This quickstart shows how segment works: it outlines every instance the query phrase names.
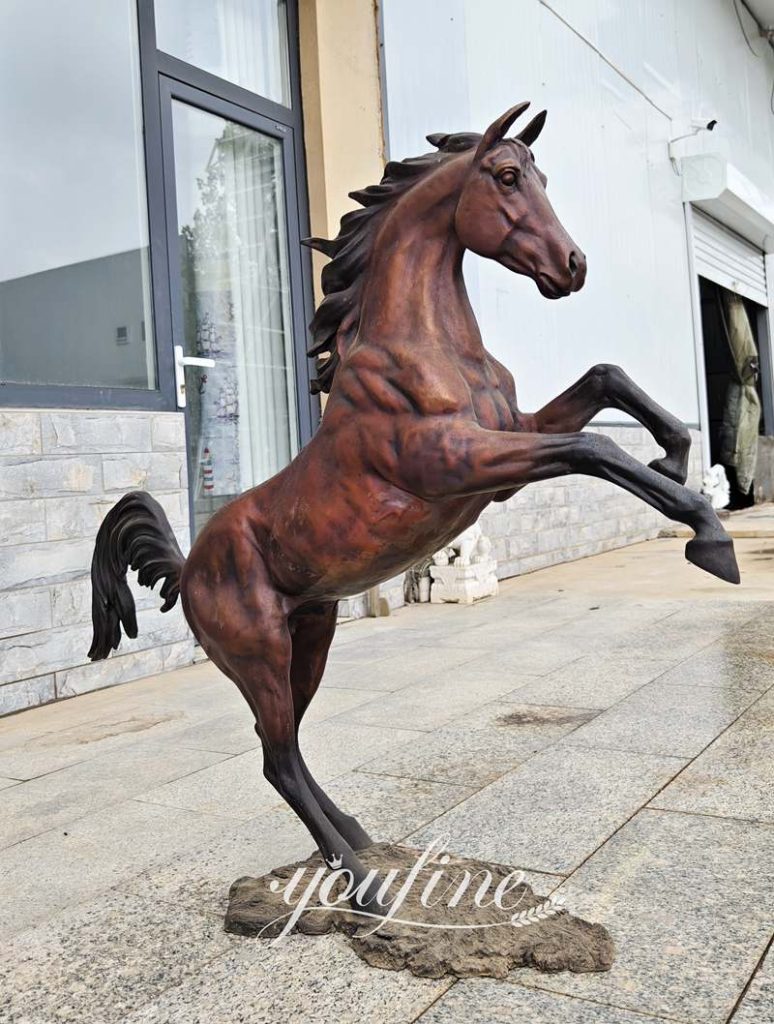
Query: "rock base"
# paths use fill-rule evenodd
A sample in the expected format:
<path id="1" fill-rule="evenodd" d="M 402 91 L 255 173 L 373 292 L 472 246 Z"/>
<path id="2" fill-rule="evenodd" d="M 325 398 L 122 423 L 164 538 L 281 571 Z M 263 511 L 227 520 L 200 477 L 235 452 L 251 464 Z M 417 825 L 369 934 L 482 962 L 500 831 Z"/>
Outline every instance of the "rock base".
<path id="1" fill-rule="evenodd" d="M 422 868 L 394 920 L 380 920 L 356 914 L 344 902 L 336 909 L 305 909 L 293 929 L 312 936 L 334 931 L 343 932 L 359 957 L 372 966 L 393 970 L 406 969 L 418 976 L 431 978 L 480 976 L 504 978 L 511 969 L 528 967 L 547 972 L 568 971 L 580 973 L 610 970 L 614 957 L 613 941 L 604 927 L 578 919 L 545 898 L 536 895 L 529 886 L 512 879 L 499 909 L 491 900 L 497 887 L 514 869 L 451 855 L 448 863 L 430 862 Z M 279 868 L 259 878 L 241 878 L 232 884 L 225 925 L 228 932 L 268 939 L 280 935 L 293 908 L 283 897 L 284 888 L 298 869 L 305 868 L 305 876 L 296 888 L 296 899 L 317 872 L 325 866 L 318 852 L 307 859 Z M 358 854 L 368 870 L 376 869 L 383 880 L 391 869 L 398 873 L 388 892 L 396 894 L 423 851 L 403 846 L 376 844 Z M 419 900 L 434 872 L 443 873 L 432 890 L 429 908 Z M 473 900 L 488 872 L 492 878 L 481 908 Z M 447 902 L 458 891 L 467 871 L 471 879 L 455 907 Z M 319 885 L 308 907 L 318 903 Z M 331 892 L 343 892 L 343 882 Z"/>

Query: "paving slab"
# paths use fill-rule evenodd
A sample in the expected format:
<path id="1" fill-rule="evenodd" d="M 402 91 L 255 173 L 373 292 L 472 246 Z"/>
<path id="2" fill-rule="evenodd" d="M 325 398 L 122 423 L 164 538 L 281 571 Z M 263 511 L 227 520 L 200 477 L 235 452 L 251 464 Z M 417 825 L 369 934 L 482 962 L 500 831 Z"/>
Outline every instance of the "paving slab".
<path id="1" fill-rule="evenodd" d="M 533 977 L 525 972 L 517 977 L 520 983 L 643 1013 L 695 1024 L 724 1024 L 766 947 L 772 931 L 771 894 L 774 889 L 774 830 L 771 826 L 646 809 L 626 825 L 560 887 L 572 912 L 606 925 L 616 943 L 617 957 L 611 971 L 603 975 Z"/>
<path id="2" fill-rule="evenodd" d="M 748 690 L 756 694 L 762 693 L 774 686 L 774 656 L 751 649 L 746 645 L 736 645 L 740 634 L 736 634 L 732 639 L 714 643 L 669 669 L 663 674 L 663 679 L 686 685 L 701 687 L 720 687 L 727 690 Z M 767 618 L 766 630 L 771 630 L 771 621 Z"/>
<path id="3" fill-rule="evenodd" d="M 201 842 L 223 832 L 223 822 L 213 817 L 128 800 L 84 817 L 62 829 L 52 829 L 0 852 L 0 935 L 6 936 L 43 923 L 55 912 L 91 898 L 96 894 L 123 883 L 155 863 L 163 863 L 175 856 L 181 856 L 188 845 Z"/>
<path id="4" fill-rule="evenodd" d="M 51 773 L 145 739 L 154 742 L 168 734 L 169 727 L 186 721 L 182 711 L 168 710 L 147 710 L 135 703 L 122 708 L 118 706 L 110 713 L 76 722 L 63 729 L 31 736 L 23 742 L 0 751 L 0 771 L 19 779 L 29 780 Z"/>
<path id="5" fill-rule="evenodd" d="M 324 788 L 339 807 L 356 817 L 375 841 L 401 842 L 422 826 L 432 822 L 450 808 L 459 804 L 475 792 L 472 788 L 449 784 L 371 774 L 361 771 L 356 771 L 336 779 Z"/>
<path id="6" fill-rule="evenodd" d="M 722 685 L 713 687 L 684 685 L 671 678 L 661 677 L 640 688 L 573 733 L 565 742 L 592 747 L 686 758 L 695 757 L 755 701 L 757 694 L 753 691 Z"/>
<path id="7" fill-rule="evenodd" d="M 596 712 L 585 709 L 493 702 L 453 720 L 446 725 L 425 736 L 393 749 L 363 765 L 362 770 L 382 774 L 450 783 L 476 788 L 483 787 L 508 772 L 535 753 L 593 718 Z"/>
<path id="8" fill-rule="evenodd" d="M 614 1024 L 648 1024 L 662 1019 L 554 993 L 520 988 L 514 985 L 482 979 L 465 979 L 458 982 L 446 993 L 420 1018 L 421 1024 L 511 1024 Z M 513 973 L 514 978 L 519 976 L 519 971 Z"/>
<path id="9" fill-rule="evenodd" d="M 410 841 L 423 845 L 441 836 L 449 836 L 449 847 L 464 855 L 538 871 L 567 873 L 575 869 L 684 766 L 685 761 L 668 757 L 572 747 L 563 741 L 534 755 L 531 759 L 410 836 Z"/>
<path id="10" fill-rule="evenodd" d="M 204 832 L 198 841 L 182 846 L 175 856 L 156 864 L 122 884 L 122 890 L 171 904 L 182 917 L 188 909 L 223 916 L 227 908 L 229 888 L 236 879 L 245 875 L 260 876 L 281 865 L 304 859 L 314 852 L 314 843 L 305 827 L 289 809 L 285 806 L 271 810 L 247 822 L 224 822 L 217 830 Z"/>
<path id="11" fill-rule="evenodd" d="M 242 706 L 219 716 L 165 731 L 166 737 L 179 746 L 237 754 L 260 747 L 260 741 L 255 729 L 254 717 L 244 700 Z M 331 687 L 320 690 L 311 704 L 304 718 L 305 728 L 313 723 L 325 721 L 379 696 L 379 692 L 356 689 L 338 689 Z"/>
<path id="12" fill-rule="evenodd" d="M 471 714 L 510 690 L 515 685 L 508 667 L 493 667 L 491 663 L 482 664 L 479 660 L 468 665 L 461 665 L 422 681 L 409 682 L 399 691 L 374 699 L 341 715 L 333 721 L 373 726 L 388 724 L 392 727 L 430 732 L 447 725 L 461 716 Z"/>
<path id="13" fill-rule="evenodd" d="M 147 742 L 126 746 L 0 792 L 0 847 L 7 847 L 44 831 L 65 826 L 88 814 L 136 795 L 148 787 L 183 777 L 222 760 L 225 755 Z"/>
<path id="14" fill-rule="evenodd" d="M 381 1024 L 402 1024 L 413 1021 L 449 987 L 450 982 L 415 978 L 408 971 L 378 973 L 376 983 L 374 970 L 358 959 L 340 937 L 288 936 L 275 946 L 261 940 L 245 940 L 240 947 L 202 966 L 197 974 L 123 1019 L 123 1024 L 230 1024 L 246 1020 L 253 1024 L 275 1024 L 279 1021 L 312 1021 L 316 1024 L 361 1024 L 365 1021 L 377 1021 Z"/>
<path id="15" fill-rule="evenodd" d="M 43 928 L 30 930 L 5 943 L 0 964 L 0 988 L 3 992 L 3 1024 L 64 1024 L 109 1024 L 122 1020 L 127 1013 L 144 1005 L 219 954 L 235 946 L 235 939 L 223 932 L 222 923 L 214 916 L 188 910 L 184 915 L 168 904 L 114 890 L 83 906 L 59 914 Z"/>
<path id="16" fill-rule="evenodd" d="M 725 732 L 720 736 L 652 801 L 652 806 L 693 813 L 774 823 L 774 689 L 766 694 L 750 708 Z"/>
<path id="17" fill-rule="evenodd" d="M 410 685 L 418 684 L 443 672 L 455 674 L 459 667 L 478 659 L 480 652 L 475 648 L 460 649 L 421 645 L 411 647 L 404 654 L 397 651 L 392 656 L 339 663 L 332 657 L 321 684 L 322 688 L 333 686 L 370 690 L 396 691 Z"/>
<path id="18" fill-rule="evenodd" d="M 138 798 L 145 802 L 187 809 L 228 818 L 248 819 L 282 802 L 282 798 L 263 776 L 263 751 L 256 749 L 226 759 L 171 783 L 147 790 Z M 396 728 L 383 728 L 346 722 L 339 718 L 301 727 L 301 746 L 305 760 L 317 781 L 323 783 L 365 762 L 378 751 L 399 745 L 422 734 Z"/>
<path id="19" fill-rule="evenodd" d="M 774 954 L 770 945 L 769 951 L 758 969 L 742 999 L 732 1019 L 733 1024 L 770 1024 L 774 1019 Z"/>
<path id="20" fill-rule="evenodd" d="M 665 657 L 639 657 L 625 656 L 601 657 L 597 655 L 584 655 L 551 673 L 525 683 L 504 696 L 503 700 L 527 703 L 560 705 L 568 707 L 606 709 L 662 674 L 674 665 L 676 659 Z"/>

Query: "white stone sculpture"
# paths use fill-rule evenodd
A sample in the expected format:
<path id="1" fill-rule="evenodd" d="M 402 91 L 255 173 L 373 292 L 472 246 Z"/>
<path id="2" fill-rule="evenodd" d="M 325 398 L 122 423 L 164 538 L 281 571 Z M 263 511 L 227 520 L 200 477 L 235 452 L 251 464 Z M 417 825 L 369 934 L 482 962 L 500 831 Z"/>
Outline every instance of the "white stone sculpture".
<path id="1" fill-rule="evenodd" d="M 729 504 L 730 498 L 730 485 L 723 465 L 716 464 L 711 466 L 703 478 L 701 492 L 710 499 L 713 508 L 717 510 L 725 508 Z"/>
<path id="2" fill-rule="evenodd" d="M 497 563 L 491 554 L 492 546 L 491 541 L 485 535 L 477 522 L 457 537 L 452 543 L 435 554 L 429 569 L 432 582 L 430 593 L 431 603 L 455 603 L 470 604 L 482 598 L 496 595 L 499 589 L 496 571 Z"/>

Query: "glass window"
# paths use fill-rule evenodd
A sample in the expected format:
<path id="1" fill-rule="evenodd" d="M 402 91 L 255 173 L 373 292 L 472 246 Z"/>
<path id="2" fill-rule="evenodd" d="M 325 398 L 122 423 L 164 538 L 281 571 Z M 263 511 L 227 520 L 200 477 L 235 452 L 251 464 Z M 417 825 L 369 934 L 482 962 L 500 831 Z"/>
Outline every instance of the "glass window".
<path id="1" fill-rule="evenodd" d="M 214 358 L 214 368 L 189 367 L 186 371 L 189 458 L 196 530 L 224 503 L 279 471 L 296 454 L 298 443 L 282 148 L 278 141 L 253 129 L 173 100 L 174 145 L 185 347 L 187 355 Z"/>
<path id="2" fill-rule="evenodd" d="M 289 78 L 286 3 L 282 0 L 156 0 L 155 9 L 157 46 L 161 50 L 230 82 L 287 107 L 291 106 Z"/>
<path id="3" fill-rule="evenodd" d="M 4 157 L 0 164 L 0 378 L 9 382 L 153 389 L 157 385 L 150 298 L 148 242 L 135 0 L 71 0 L 61 4 L 47 0 L 0 3 L 0 127 Z"/>

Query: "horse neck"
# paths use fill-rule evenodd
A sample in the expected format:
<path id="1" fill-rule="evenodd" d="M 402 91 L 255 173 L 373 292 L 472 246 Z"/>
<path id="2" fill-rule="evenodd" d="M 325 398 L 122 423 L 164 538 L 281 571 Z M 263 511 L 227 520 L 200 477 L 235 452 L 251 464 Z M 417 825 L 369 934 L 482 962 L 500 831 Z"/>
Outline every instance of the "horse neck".
<path id="1" fill-rule="evenodd" d="M 464 162 L 457 159 L 422 180 L 400 199 L 389 213 L 375 240 L 364 290 L 358 335 L 358 344 L 386 347 L 407 342 L 424 346 L 438 343 L 461 354 L 476 355 L 483 352 L 481 338 L 465 285 L 462 269 L 464 250 L 454 230 L 454 218 L 465 169 Z"/>

